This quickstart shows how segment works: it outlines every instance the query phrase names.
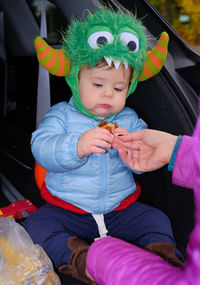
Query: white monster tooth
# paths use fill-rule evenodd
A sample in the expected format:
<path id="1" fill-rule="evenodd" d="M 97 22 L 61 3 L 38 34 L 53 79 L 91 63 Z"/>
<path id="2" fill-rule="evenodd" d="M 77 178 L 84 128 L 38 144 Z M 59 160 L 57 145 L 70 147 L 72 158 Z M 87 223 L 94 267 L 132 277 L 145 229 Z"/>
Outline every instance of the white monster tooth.
<path id="1" fill-rule="evenodd" d="M 121 62 L 118 60 L 114 60 L 114 65 L 116 69 L 118 69 L 120 65 Z"/>
<path id="2" fill-rule="evenodd" d="M 126 71 L 128 68 L 128 64 L 125 60 L 123 63 L 125 67 Z"/>
<path id="3" fill-rule="evenodd" d="M 104 57 L 107 63 L 111 68 L 112 65 L 112 59 L 108 57 Z"/>

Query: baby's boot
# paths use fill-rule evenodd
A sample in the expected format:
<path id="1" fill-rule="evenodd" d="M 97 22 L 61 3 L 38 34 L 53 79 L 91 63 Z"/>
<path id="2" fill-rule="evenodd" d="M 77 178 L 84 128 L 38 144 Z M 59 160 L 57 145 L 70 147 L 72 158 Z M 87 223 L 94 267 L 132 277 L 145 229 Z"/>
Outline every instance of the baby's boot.
<path id="1" fill-rule="evenodd" d="M 164 259 L 165 261 L 174 266 L 182 268 L 183 266 L 183 262 L 179 260 L 175 253 L 175 249 L 173 245 L 171 243 L 165 242 L 155 242 L 147 245 L 144 249 L 145 249 L 153 253 L 154 253 Z"/>
<path id="2" fill-rule="evenodd" d="M 88 277 L 90 275 L 86 273 L 86 258 L 89 247 L 89 245 L 83 240 L 75 236 L 73 236 L 68 239 L 67 244 L 68 248 L 72 251 L 72 256 L 71 254 L 70 260 L 68 264 L 64 264 L 59 267 L 59 272 L 63 273 L 64 274 L 70 275 L 75 278 L 87 284 L 93 285 L 96 284 L 93 280 Z"/>

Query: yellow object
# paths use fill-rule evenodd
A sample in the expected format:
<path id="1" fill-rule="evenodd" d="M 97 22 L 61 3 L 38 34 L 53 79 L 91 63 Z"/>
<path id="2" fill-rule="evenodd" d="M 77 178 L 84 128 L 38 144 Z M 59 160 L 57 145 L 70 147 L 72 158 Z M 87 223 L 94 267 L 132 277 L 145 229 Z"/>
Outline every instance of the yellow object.
<path id="1" fill-rule="evenodd" d="M 23 280 L 25 280 L 31 276 L 36 272 L 38 271 L 41 264 L 39 260 L 35 259 L 32 257 L 24 254 L 23 250 L 19 250 L 18 252 L 11 247 L 8 241 L 4 238 L 0 238 L 0 242 L 1 254 L 3 259 L 7 266 L 7 271 L 9 271 L 12 275 L 15 282 L 13 285 L 17 285 L 18 284 Z"/>
<path id="2" fill-rule="evenodd" d="M 0 217 L 0 285 L 60 285 L 60 281 L 53 269 L 52 263 L 42 248 L 38 245 L 34 245 L 32 241 L 23 227 L 16 223 L 13 218 L 4 217 Z"/>

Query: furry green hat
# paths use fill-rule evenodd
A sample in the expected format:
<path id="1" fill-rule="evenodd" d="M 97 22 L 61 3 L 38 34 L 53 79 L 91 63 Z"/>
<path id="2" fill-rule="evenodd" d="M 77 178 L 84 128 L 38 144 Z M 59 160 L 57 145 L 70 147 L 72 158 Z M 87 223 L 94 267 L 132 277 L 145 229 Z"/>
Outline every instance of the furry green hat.
<path id="1" fill-rule="evenodd" d="M 127 69 L 130 65 L 133 69 L 133 73 L 127 96 L 134 92 L 138 82 L 145 80 L 153 76 L 159 72 L 163 65 L 167 55 L 168 37 L 167 33 L 163 32 L 155 48 L 147 53 L 147 45 L 146 32 L 144 26 L 136 18 L 133 14 L 129 13 L 116 12 L 110 9 L 105 8 L 101 8 L 94 13 L 88 12 L 84 20 L 74 20 L 63 37 L 63 50 L 57 50 L 53 49 L 40 37 L 35 38 L 35 45 L 39 62 L 45 68 L 52 74 L 59 76 L 65 76 L 67 82 L 71 89 L 76 107 L 84 114 L 94 118 L 96 117 L 87 111 L 80 101 L 78 75 L 80 70 L 83 65 L 87 65 L 93 67 L 104 57 L 110 67 L 113 64 L 116 70 L 122 62 Z"/>

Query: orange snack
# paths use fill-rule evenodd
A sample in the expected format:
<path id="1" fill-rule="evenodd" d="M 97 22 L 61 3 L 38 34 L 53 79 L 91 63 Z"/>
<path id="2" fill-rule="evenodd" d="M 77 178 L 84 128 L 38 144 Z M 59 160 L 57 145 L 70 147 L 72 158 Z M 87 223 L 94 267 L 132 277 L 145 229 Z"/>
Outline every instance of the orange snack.
<path id="1" fill-rule="evenodd" d="M 105 120 L 96 125 L 98 126 L 98 127 L 107 129 L 110 133 L 113 133 L 114 129 L 117 128 L 118 128 L 118 126 L 116 122 L 115 122 L 111 125 L 110 123 Z"/>

